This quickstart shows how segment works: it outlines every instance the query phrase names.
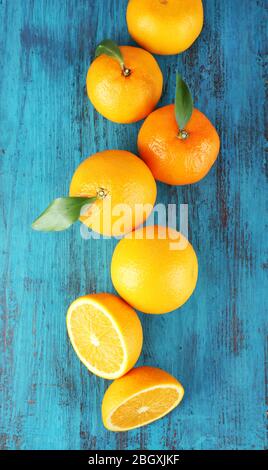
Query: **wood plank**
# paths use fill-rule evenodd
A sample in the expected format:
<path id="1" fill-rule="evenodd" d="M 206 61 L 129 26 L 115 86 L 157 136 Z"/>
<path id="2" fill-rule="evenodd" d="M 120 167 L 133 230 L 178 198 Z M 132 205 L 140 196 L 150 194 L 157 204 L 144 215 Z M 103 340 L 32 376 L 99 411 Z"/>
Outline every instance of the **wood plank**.
<path id="1" fill-rule="evenodd" d="M 267 266 L 267 237 L 265 233 L 264 90 L 265 63 L 264 48 L 265 20 L 265 2 L 261 0 L 205 0 L 205 29 L 192 48 L 180 56 L 157 57 L 165 78 L 165 90 L 160 105 L 173 101 L 176 68 L 187 78 L 197 105 L 215 124 L 221 136 L 221 152 L 218 161 L 206 178 L 195 186 L 176 187 L 158 184 L 158 201 L 189 204 L 190 238 L 198 254 L 200 271 L 197 289 L 189 302 L 178 311 L 165 316 L 140 315 L 145 331 L 145 345 L 139 363 L 162 367 L 177 376 L 185 386 L 186 394 L 182 405 L 166 418 L 145 428 L 122 434 L 109 433 L 102 427 L 100 405 L 107 382 L 89 374 L 76 357 L 66 336 L 65 315 L 69 303 L 78 296 L 88 292 L 113 291 L 109 271 L 110 261 L 116 240 L 81 240 L 78 224 L 64 233 L 46 235 L 32 232 L 29 225 L 52 198 L 67 193 L 73 170 L 87 156 L 101 149 L 120 148 L 136 152 L 136 138 L 140 123 L 132 125 L 116 125 L 99 116 L 85 96 L 85 77 L 96 43 L 109 36 L 123 44 L 133 44 L 128 34 L 125 21 L 126 0 L 0 0 L 0 100 L 1 290 L 1 322 L 0 449 L 262 449 L 266 447 L 265 414 L 267 403 L 267 379 L 265 385 L 265 330 L 267 326 L 266 278 Z"/>

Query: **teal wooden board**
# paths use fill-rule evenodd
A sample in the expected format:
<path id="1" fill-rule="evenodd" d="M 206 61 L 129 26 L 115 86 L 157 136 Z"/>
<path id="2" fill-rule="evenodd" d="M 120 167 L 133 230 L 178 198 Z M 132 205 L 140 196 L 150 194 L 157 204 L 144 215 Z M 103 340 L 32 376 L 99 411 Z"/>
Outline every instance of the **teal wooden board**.
<path id="1" fill-rule="evenodd" d="M 267 331 L 267 237 L 265 223 L 264 98 L 265 57 L 264 38 L 267 19 L 264 0 L 205 0 L 205 27 L 200 37 L 190 50 L 179 56 L 157 57 L 166 81 L 160 105 L 170 103 L 174 97 L 175 73 L 177 68 L 189 83 L 197 107 L 205 113 L 217 127 L 222 143 L 219 159 L 207 177 L 196 185 L 184 187 L 158 186 L 158 201 L 189 204 L 189 221 L 190 237 L 199 257 L 199 281 L 194 295 L 180 310 L 164 316 L 139 315 L 144 328 L 145 344 L 139 363 L 162 367 L 180 379 L 187 390 L 182 405 L 165 418 L 147 427 L 127 433 L 112 433 L 104 430 L 101 419 L 101 401 L 108 382 L 89 374 L 73 352 L 66 334 L 65 317 L 67 307 L 74 298 L 85 293 L 105 291 L 113 292 L 109 271 L 110 262 L 116 240 L 81 240 L 78 224 L 64 233 L 44 234 L 31 231 L 30 224 L 55 196 L 67 194 L 71 177 L 78 164 L 86 157 L 99 150 L 117 148 L 136 152 L 136 138 L 140 124 L 116 125 L 99 116 L 88 100 L 85 91 L 85 77 L 96 43 L 108 36 L 123 44 L 133 44 L 128 34 L 125 20 L 126 0 L 0 0 L 0 93 L 1 257 L 1 341 L 0 432 L 2 449 L 261 449 L 268 445 L 265 424 L 267 400 L 267 369 L 268 352 L 264 342 Z"/>

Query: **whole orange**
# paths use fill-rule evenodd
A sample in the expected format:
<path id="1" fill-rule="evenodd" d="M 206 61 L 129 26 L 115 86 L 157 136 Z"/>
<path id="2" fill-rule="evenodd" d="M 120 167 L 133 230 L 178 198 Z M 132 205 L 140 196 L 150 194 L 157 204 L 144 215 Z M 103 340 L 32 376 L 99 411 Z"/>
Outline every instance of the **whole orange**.
<path id="1" fill-rule="evenodd" d="M 177 54 L 182 52 L 189 48 L 198 37 L 203 27 L 203 8 L 201 0 L 130 0 L 128 4 L 126 17 L 129 32 L 133 39 L 140 45 L 149 51 L 153 53 L 166 55 L 171 54 Z"/>
<path id="2" fill-rule="evenodd" d="M 118 236 L 126 233 L 142 223 L 149 214 L 153 207 L 156 197 L 156 184 L 151 172 L 144 162 L 135 155 L 127 151 L 119 150 L 107 150 L 95 154 L 83 161 L 76 170 L 73 176 L 70 187 L 70 196 L 81 196 L 92 197 L 97 196 L 97 200 L 89 208 L 80 218 L 82 222 L 96 232 L 106 235 Z M 146 206 L 146 210 L 140 210 L 142 206 Z M 140 208 L 136 211 L 137 206 Z"/>
<path id="3" fill-rule="evenodd" d="M 186 127 L 186 138 L 180 138 L 178 126 L 175 116 L 175 106 L 171 104 L 158 109 L 149 115 L 143 124 L 138 135 L 138 148 L 139 154 L 147 164 L 151 170 L 155 178 L 160 181 L 172 185 L 182 185 L 195 183 L 202 179 L 209 171 L 218 156 L 220 145 L 220 139 L 214 127 L 205 115 L 195 108 Z"/>
<path id="4" fill-rule="evenodd" d="M 195 289 L 198 273 L 198 264 L 196 255 L 192 246 L 184 236 L 175 230 L 159 226 L 152 226 L 140 228 L 128 235 L 118 243 L 113 254 L 111 266 L 111 274 L 113 285 L 121 297 L 133 307 L 145 313 L 162 314 L 176 309 L 187 301 Z"/>
<path id="5" fill-rule="evenodd" d="M 131 123 L 145 118 L 155 107 L 161 96 L 163 83 L 163 79 L 161 71 L 154 57 L 148 52 L 140 48 L 128 46 L 121 46 L 120 48 L 128 74 L 125 76 L 120 67 L 117 61 L 113 58 L 103 54 L 96 58 L 89 68 L 86 81 L 88 96 L 97 111 L 109 120 L 120 123 Z"/>

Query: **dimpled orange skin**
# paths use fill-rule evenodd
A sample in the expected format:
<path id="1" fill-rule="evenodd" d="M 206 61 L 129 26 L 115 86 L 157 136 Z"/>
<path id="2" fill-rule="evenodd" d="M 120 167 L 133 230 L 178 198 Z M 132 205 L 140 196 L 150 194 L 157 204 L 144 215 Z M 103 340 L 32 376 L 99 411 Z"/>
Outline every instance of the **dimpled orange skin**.
<path id="1" fill-rule="evenodd" d="M 194 109 L 191 117 L 185 128 L 188 134 L 187 138 L 183 140 L 178 137 L 179 130 L 175 117 L 175 107 L 173 104 L 158 109 L 149 115 L 143 124 L 138 135 L 138 150 L 139 154 L 147 164 L 151 170 L 155 178 L 160 181 L 172 185 L 183 185 L 195 183 L 199 181 L 206 176 L 217 158 L 220 147 L 220 140 L 216 130 L 206 116 L 196 109 Z"/>
<path id="2" fill-rule="evenodd" d="M 135 155 L 127 151 L 119 150 L 106 150 L 95 154 L 83 161 L 76 170 L 72 179 L 69 192 L 70 196 L 83 196 L 92 197 L 101 189 L 105 190 L 106 195 L 104 199 L 98 199 L 90 208 L 86 215 L 79 218 L 82 222 L 96 232 L 109 236 L 118 236 L 129 232 L 134 228 L 144 222 L 149 213 L 141 212 L 134 217 L 135 204 L 149 204 L 153 208 L 156 197 L 156 184 L 151 172 L 144 162 Z M 120 208 L 121 204 L 127 205 L 128 209 L 132 211 L 132 216 L 122 227 L 118 222 L 123 214 L 115 211 Z M 111 216 L 111 210 L 114 211 Z"/>
<path id="3" fill-rule="evenodd" d="M 126 17 L 129 33 L 136 42 L 150 52 L 157 54 L 168 55 L 181 53 L 190 47 L 200 34 L 203 26 L 203 8 L 201 0 L 130 0 L 128 4 Z"/>
<path id="4" fill-rule="evenodd" d="M 119 123 L 130 123 L 138 121 L 146 117 L 155 107 L 161 97 L 163 84 L 163 78 L 162 73 L 154 57 L 148 52 L 140 48 L 128 46 L 121 46 L 120 49 L 124 59 L 125 67 L 131 70 L 130 76 L 125 77 L 123 74 L 119 64 L 115 59 L 104 54 L 101 55 L 95 59 L 89 68 L 86 81 L 88 97 L 97 111 L 109 120 Z"/>
<path id="5" fill-rule="evenodd" d="M 111 266 L 111 275 L 113 284 L 116 290 L 123 299 L 133 307 L 145 313 L 160 314 L 169 312 L 178 308 L 187 301 L 195 289 L 198 273 L 198 261 L 193 247 L 182 235 L 170 228 L 167 234 L 166 228 L 158 226 L 140 228 L 120 241 L 114 251 Z M 180 249 L 175 249 L 175 236 L 180 238 L 182 244 Z M 157 234 L 165 238 L 157 239 Z M 141 235 L 144 239 L 135 239 Z M 147 239 L 144 237 L 147 228 Z M 155 239 L 148 238 L 154 235 Z"/>

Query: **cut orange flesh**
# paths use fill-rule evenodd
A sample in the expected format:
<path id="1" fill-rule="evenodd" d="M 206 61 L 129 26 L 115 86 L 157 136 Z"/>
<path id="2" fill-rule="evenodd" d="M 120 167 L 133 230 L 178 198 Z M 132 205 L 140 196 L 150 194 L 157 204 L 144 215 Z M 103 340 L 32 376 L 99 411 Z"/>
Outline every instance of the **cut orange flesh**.
<path id="1" fill-rule="evenodd" d="M 67 329 L 72 344 L 79 358 L 88 369 L 95 374 L 104 378 L 111 379 L 120 377 L 133 367 L 137 360 L 140 354 L 142 346 L 142 330 L 140 322 L 136 312 L 117 296 L 110 294 L 93 294 L 76 299 L 69 308 L 67 315 Z"/>
<path id="2" fill-rule="evenodd" d="M 114 381 L 107 390 L 104 396 L 102 407 L 102 411 L 103 421 L 106 428 L 112 431 L 125 431 L 146 425 L 164 416 L 177 406 L 183 398 L 184 390 L 181 384 L 172 376 L 163 370 L 156 368 L 143 366 L 133 369 L 124 376 Z"/>

